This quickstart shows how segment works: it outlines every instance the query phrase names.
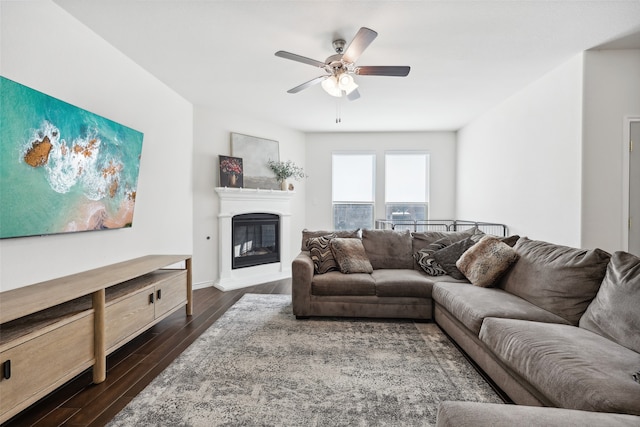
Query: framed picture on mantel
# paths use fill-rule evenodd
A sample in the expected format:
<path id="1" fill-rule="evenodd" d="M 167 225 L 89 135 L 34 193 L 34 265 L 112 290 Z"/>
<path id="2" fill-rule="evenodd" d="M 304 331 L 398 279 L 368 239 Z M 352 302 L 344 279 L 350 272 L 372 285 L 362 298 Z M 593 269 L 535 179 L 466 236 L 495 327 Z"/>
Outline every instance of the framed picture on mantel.
<path id="1" fill-rule="evenodd" d="M 219 155 L 219 167 L 220 187 L 243 188 L 243 159 L 238 157 L 234 157 Z"/>
<path id="2" fill-rule="evenodd" d="M 244 188 L 267 189 L 281 189 L 273 173 L 269 168 L 267 164 L 269 160 L 279 161 L 279 145 L 278 141 L 261 138 L 235 133 L 231 133 L 231 155 L 242 158 L 244 165 Z"/>

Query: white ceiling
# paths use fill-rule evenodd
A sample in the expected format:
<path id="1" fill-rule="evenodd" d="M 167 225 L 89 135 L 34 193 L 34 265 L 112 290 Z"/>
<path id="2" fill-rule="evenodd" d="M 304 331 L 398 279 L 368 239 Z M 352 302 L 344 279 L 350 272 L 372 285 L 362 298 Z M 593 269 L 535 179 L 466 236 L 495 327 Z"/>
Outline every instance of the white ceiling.
<path id="1" fill-rule="evenodd" d="M 640 48 L 640 0 L 564 0 L 513 1 L 507 0 L 444 1 L 292 0 L 285 1 L 213 0 L 53 0 L 114 46 L 195 105 L 239 112 L 243 115 L 307 132 L 457 130 L 477 116 L 580 52 L 608 42 L 608 48 Z M 356 76 L 362 98 L 352 102 L 331 97 L 317 85 L 296 94 L 287 94 L 286 90 L 325 73 L 315 67 L 273 56 L 276 51 L 283 50 L 322 61 L 333 54 L 332 41 L 337 38 L 351 39 L 362 25 L 375 30 L 380 34 L 358 60 L 357 65 L 411 65 L 409 77 Z M 343 122 L 337 124 L 335 118 L 339 107 Z M 622 42 L 612 42 L 626 36 Z"/>

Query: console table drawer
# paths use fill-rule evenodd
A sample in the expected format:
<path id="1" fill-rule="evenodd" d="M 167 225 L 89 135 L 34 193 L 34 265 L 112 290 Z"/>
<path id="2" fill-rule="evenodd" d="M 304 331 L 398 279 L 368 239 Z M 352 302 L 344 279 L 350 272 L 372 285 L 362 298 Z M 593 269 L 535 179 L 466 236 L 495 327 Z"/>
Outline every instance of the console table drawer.
<path id="1" fill-rule="evenodd" d="M 167 275 L 167 279 L 160 282 L 155 285 L 156 294 L 155 317 L 159 318 L 173 309 L 187 303 L 187 278 L 186 271 L 175 271 Z"/>
<path id="2" fill-rule="evenodd" d="M 154 305 L 150 298 L 154 298 L 154 288 L 152 287 L 137 292 L 106 307 L 105 318 L 105 334 L 107 354 L 122 342 L 139 331 L 154 321 Z"/>
<path id="3" fill-rule="evenodd" d="M 0 354 L 0 363 L 4 365 L 8 360 L 10 364 L 10 378 L 6 379 L 3 375 L 0 380 L 0 414 L 6 419 L 17 413 L 87 368 L 94 364 L 94 342 L 93 338 L 94 324 L 94 318 L 93 311 L 88 311 L 75 316 L 69 321 L 62 322 L 58 325 L 54 325 L 47 332 L 32 338 L 27 337 L 14 347 L 4 349 Z"/>

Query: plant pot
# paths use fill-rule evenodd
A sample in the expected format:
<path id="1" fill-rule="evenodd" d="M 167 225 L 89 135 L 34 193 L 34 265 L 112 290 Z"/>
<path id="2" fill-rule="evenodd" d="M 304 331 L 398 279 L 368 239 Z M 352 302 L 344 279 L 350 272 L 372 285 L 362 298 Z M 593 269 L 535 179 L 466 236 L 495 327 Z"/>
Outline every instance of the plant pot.
<path id="1" fill-rule="evenodd" d="M 288 189 L 288 185 L 286 180 L 282 180 L 281 182 L 280 180 L 280 187 L 282 191 L 287 191 Z"/>

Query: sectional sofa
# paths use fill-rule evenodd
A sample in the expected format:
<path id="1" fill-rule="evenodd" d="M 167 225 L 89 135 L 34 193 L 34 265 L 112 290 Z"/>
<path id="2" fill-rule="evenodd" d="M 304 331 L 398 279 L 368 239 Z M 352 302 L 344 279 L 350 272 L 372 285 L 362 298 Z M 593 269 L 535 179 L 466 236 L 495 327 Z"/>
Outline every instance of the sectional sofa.
<path id="1" fill-rule="evenodd" d="M 473 229 L 462 232 L 434 232 L 414 233 L 383 230 L 364 230 L 360 233 L 304 232 L 302 250 L 292 265 L 293 312 L 298 317 L 325 316 L 386 317 L 434 320 L 516 404 L 531 406 L 548 406 L 583 411 L 640 415 L 640 258 L 624 252 L 610 254 L 598 249 L 586 250 L 518 237 L 504 238 L 489 237 Z"/>

